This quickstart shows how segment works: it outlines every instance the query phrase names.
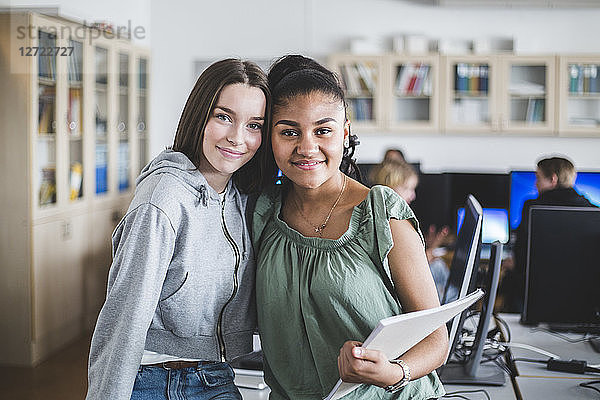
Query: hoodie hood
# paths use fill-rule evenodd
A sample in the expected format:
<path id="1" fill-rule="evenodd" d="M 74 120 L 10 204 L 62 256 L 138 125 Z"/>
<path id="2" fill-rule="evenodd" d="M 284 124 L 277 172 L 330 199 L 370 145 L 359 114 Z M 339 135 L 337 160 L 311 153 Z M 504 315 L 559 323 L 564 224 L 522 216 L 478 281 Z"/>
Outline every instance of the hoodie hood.
<path id="1" fill-rule="evenodd" d="M 136 180 L 136 186 L 140 186 L 148 177 L 160 174 L 167 174 L 171 175 L 177 179 L 183 184 L 185 188 L 197 197 L 199 202 L 206 207 L 210 199 L 220 201 L 219 195 L 208 183 L 206 179 L 202 174 L 185 154 L 169 149 L 162 151 L 162 152 L 148 164 L 144 168 Z M 240 195 L 230 179 L 226 187 L 227 199 L 236 197 L 236 202 L 240 201 Z"/>
<path id="2" fill-rule="evenodd" d="M 184 187 L 198 199 L 197 205 L 205 207 L 209 207 L 209 201 L 220 203 L 220 197 L 217 191 L 209 185 L 206 179 L 187 156 L 183 153 L 169 149 L 165 149 L 144 168 L 136 180 L 136 188 L 138 188 L 150 177 L 161 174 L 168 174 L 172 176 L 182 183 Z M 233 202 L 242 218 L 243 225 L 246 226 L 245 203 L 242 199 L 242 196 L 233 183 L 231 178 L 226 186 L 226 193 L 225 197 L 227 202 Z M 242 244 L 243 249 L 242 254 L 243 259 L 247 259 L 248 255 L 248 245 L 250 238 L 246 228 L 244 230 Z"/>

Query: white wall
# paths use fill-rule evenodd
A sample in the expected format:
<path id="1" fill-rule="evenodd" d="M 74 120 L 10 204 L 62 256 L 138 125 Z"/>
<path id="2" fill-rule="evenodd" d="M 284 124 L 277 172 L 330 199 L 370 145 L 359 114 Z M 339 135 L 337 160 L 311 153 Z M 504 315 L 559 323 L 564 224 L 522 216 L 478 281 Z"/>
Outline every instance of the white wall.
<path id="1" fill-rule="evenodd" d="M 152 154 L 171 144 L 180 113 L 194 81 L 193 61 L 233 56 L 262 58 L 271 58 L 287 53 L 298 52 L 324 60 L 327 54 L 346 50 L 348 39 L 354 37 L 388 38 L 399 33 L 422 33 L 431 37 L 474 38 L 481 36 L 513 36 L 519 53 L 600 52 L 600 9 L 467 9 L 421 6 L 396 0 L 310 0 L 298 1 L 241 0 L 233 2 L 198 2 L 178 3 L 153 1 L 151 18 L 153 62 L 152 127 Z M 360 162 L 378 162 L 386 147 L 402 147 L 410 160 L 421 161 L 423 171 L 506 171 L 512 168 L 533 168 L 539 155 L 558 152 L 572 157 L 579 169 L 600 169 L 600 139 L 477 136 L 473 137 L 442 136 L 434 137 L 375 135 L 360 135 L 362 143 L 357 152 Z"/>
<path id="2" fill-rule="evenodd" d="M 59 6 L 63 14 L 81 20 L 106 20 L 118 25 L 132 24 L 144 26 L 147 32 L 146 42 L 152 49 L 151 102 L 151 153 L 155 154 L 172 143 L 179 116 L 195 80 L 194 61 L 235 56 L 250 58 L 270 59 L 288 53 L 299 52 L 325 61 L 327 54 L 346 50 L 348 38 L 359 37 L 387 38 L 400 33 L 421 33 L 430 37 L 475 38 L 479 36 L 513 36 L 518 53 L 537 53 L 600 52 L 600 9 L 457 8 L 422 6 L 397 0 L 250 0 L 216 1 L 106 0 L 102 2 L 74 0 L 0 0 L 0 6 Z M 383 134 L 361 135 L 361 145 L 357 152 L 360 162 L 378 162 L 386 147 L 402 147 L 410 160 L 421 161 L 424 171 L 458 170 L 503 171 L 513 167 L 531 168 L 540 154 L 559 152 L 572 157 L 580 169 L 600 169 L 600 139 L 587 139 L 524 137 L 391 136 Z"/>

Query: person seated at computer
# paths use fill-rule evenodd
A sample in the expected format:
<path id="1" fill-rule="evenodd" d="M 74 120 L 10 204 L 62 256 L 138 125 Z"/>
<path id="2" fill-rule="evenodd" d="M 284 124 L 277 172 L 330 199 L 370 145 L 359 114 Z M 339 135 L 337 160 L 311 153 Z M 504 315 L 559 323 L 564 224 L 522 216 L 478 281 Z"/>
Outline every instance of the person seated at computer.
<path id="1" fill-rule="evenodd" d="M 538 197 L 525 201 L 522 211 L 521 221 L 516 231 L 516 237 L 513 252 L 513 259 L 503 263 L 507 270 L 501 284 L 501 293 L 504 298 L 504 311 L 511 312 L 521 312 L 523 307 L 525 284 L 525 268 L 527 253 L 528 220 L 530 207 L 539 205 L 552 206 L 596 207 L 588 199 L 581 195 L 573 188 L 577 174 L 575 167 L 571 161 L 562 157 L 542 158 L 537 164 L 535 185 L 538 191 Z"/>
<path id="2" fill-rule="evenodd" d="M 399 149 L 395 148 L 390 148 L 386 150 L 383 161 L 382 162 L 394 161 L 401 162 L 406 162 L 403 151 Z"/>
<path id="3" fill-rule="evenodd" d="M 388 186 L 402 197 L 409 204 L 416 199 L 416 188 L 418 184 L 418 175 L 414 168 L 405 161 L 385 160 L 371 171 L 370 178 L 372 184 Z M 425 237 L 427 259 L 434 279 L 439 298 L 441 299 L 449 276 L 449 270 L 447 265 L 443 259 L 439 257 L 437 251 L 448 236 L 449 228 L 445 225 L 439 232 L 435 225 L 431 225 Z"/>

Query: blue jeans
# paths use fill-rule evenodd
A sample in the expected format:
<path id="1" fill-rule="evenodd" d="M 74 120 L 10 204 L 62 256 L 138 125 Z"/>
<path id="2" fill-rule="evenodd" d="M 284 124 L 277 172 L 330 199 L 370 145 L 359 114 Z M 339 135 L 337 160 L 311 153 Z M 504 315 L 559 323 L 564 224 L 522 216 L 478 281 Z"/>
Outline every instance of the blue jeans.
<path id="1" fill-rule="evenodd" d="M 233 382 L 234 373 L 231 367 L 226 363 L 216 362 L 202 365 L 196 368 L 173 369 L 169 370 L 159 366 L 141 366 L 136 377 L 131 400 L 206 400 L 211 399 L 234 400 L 242 400 L 241 394 Z"/>

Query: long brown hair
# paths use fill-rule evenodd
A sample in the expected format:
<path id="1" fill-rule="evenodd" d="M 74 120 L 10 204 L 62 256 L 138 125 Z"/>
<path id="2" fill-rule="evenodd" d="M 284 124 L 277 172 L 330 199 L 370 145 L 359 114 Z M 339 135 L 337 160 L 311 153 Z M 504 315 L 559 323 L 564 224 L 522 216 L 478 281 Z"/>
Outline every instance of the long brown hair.
<path id="1" fill-rule="evenodd" d="M 213 63 L 199 77 L 187 100 L 179 121 L 172 149 L 183 153 L 198 167 L 203 156 L 202 144 L 206 125 L 222 91 L 227 86 L 233 84 L 245 84 L 262 90 L 266 98 L 265 119 L 261 135 L 262 141 L 257 153 L 252 159 L 233 174 L 233 181 L 242 192 L 251 192 L 258 189 L 258 183 L 263 180 L 261 174 L 263 170 L 259 165 L 261 159 L 260 155 L 268 145 L 267 134 L 270 124 L 270 117 L 271 97 L 265 73 L 253 62 L 230 58 Z"/>

